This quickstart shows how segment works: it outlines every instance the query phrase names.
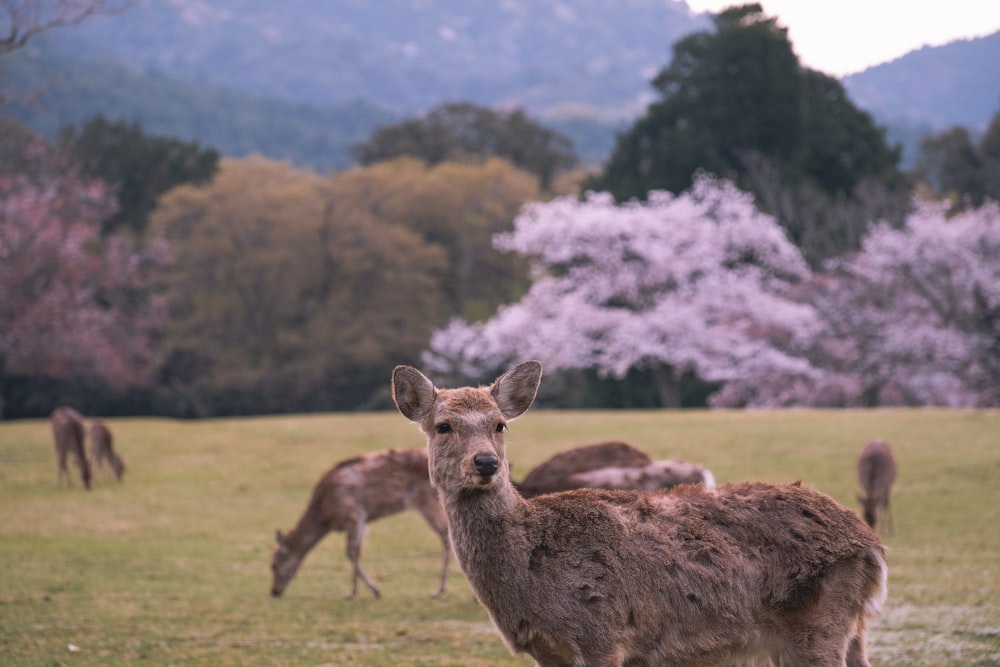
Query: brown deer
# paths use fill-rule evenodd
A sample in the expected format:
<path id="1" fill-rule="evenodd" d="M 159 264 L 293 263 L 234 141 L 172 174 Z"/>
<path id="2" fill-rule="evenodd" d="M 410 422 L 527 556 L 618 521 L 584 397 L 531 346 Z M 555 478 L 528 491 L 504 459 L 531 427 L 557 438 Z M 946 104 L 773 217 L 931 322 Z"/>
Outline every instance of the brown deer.
<path id="1" fill-rule="evenodd" d="M 91 457 L 97 470 L 101 470 L 106 462 L 117 480 L 121 481 L 125 468 L 124 463 L 113 447 L 113 437 L 110 429 L 103 420 L 94 420 L 89 427 Z"/>
<path id="2" fill-rule="evenodd" d="M 724 665 L 769 659 L 783 666 L 837 667 L 869 665 L 866 655 L 866 618 L 879 610 L 886 596 L 887 566 L 878 536 L 855 514 L 827 496 L 798 484 L 734 483 L 710 491 L 699 485 L 682 485 L 667 493 L 582 489 L 524 499 L 511 484 L 504 440 L 508 425 L 533 403 L 541 377 L 541 364 L 529 360 L 509 370 L 488 386 L 440 389 L 413 366 L 396 366 L 392 382 L 394 400 L 404 416 L 419 425 L 427 439 L 431 480 L 446 511 L 454 551 L 474 591 L 512 651 L 529 653 L 540 666 Z"/>
<path id="3" fill-rule="evenodd" d="M 284 534 L 279 530 L 275 532 L 277 544 L 273 554 L 271 595 L 279 597 L 295 575 L 307 553 L 330 531 L 347 531 L 346 550 L 353 567 L 352 589 L 347 599 L 353 599 L 357 592 L 359 577 L 378 599 L 381 594 L 364 572 L 359 564 L 367 523 L 409 509 L 417 509 L 437 534 L 445 547 L 439 585 L 433 596 L 440 596 L 445 590 L 450 551 L 446 517 L 429 480 L 427 454 L 423 449 L 396 450 L 390 449 L 342 461 L 326 472 L 316 484 L 307 508 L 294 529 Z"/>
<path id="4" fill-rule="evenodd" d="M 713 489 L 716 485 L 712 472 L 699 464 L 687 462 L 679 459 L 671 459 L 653 462 L 644 466 L 620 467 L 607 467 L 571 475 L 566 481 L 567 488 L 584 488 L 629 489 L 645 491 L 664 491 L 681 484 L 701 484 L 708 489 Z"/>
<path id="5" fill-rule="evenodd" d="M 896 462 L 891 449 L 884 440 L 876 440 L 867 444 L 861 452 L 857 461 L 857 474 L 864 494 L 857 497 L 862 507 L 863 515 L 867 524 L 874 529 L 885 514 L 887 531 L 892 534 L 894 528 L 890 502 L 890 494 L 897 472 Z"/>
<path id="6" fill-rule="evenodd" d="M 575 474 L 612 466 L 624 467 L 643 466 L 652 463 L 651 457 L 643 451 L 628 443 L 619 441 L 608 441 L 573 448 L 554 455 L 531 470 L 520 483 L 515 482 L 515 487 L 524 497 L 529 498 L 544 494 L 576 488 L 572 485 L 567 485 L 567 480 Z"/>
<path id="7" fill-rule="evenodd" d="M 57 459 L 57 483 L 61 486 L 65 479 L 66 485 L 71 485 L 71 478 L 67 465 L 67 457 L 72 456 L 80 473 L 82 481 L 86 489 L 90 491 L 91 485 L 92 472 L 85 448 L 85 434 L 83 417 L 78 411 L 68 407 L 59 407 L 50 414 L 50 423 L 53 434 L 55 451 Z"/>

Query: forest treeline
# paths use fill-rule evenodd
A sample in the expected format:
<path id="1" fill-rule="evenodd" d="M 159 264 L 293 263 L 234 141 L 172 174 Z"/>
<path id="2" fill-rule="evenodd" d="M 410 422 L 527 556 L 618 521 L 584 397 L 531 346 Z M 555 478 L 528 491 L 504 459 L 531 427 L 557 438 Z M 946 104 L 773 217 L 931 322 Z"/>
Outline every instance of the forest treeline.
<path id="1" fill-rule="evenodd" d="M 708 173 L 737 185 L 801 256 L 801 269 L 779 275 L 782 289 L 815 296 L 832 268 L 860 254 L 873 228 L 907 230 L 915 196 L 942 201 L 951 216 L 1000 200 L 1000 112 L 977 140 L 961 127 L 924 138 L 916 170 L 901 172 L 898 153 L 869 115 L 853 106 L 837 80 L 801 66 L 783 29 L 756 4 L 728 9 L 714 17 L 714 28 L 677 41 L 672 60 L 654 80 L 659 99 L 618 138 L 612 156 L 600 170 L 585 171 L 566 136 L 535 123 L 520 111 L 502 112 L 462 102 L 444 104 L 419 117 L 381 126 L 352 149 L 357 166 L 323 173 L 256 156 L 229 158 L 210 148 L 99 117 L 64 129 L 50 141 L 7 117 L 0 128 L 0 404 L 6 417 L 45 416 L 55 404 L 69 403 L 90 414 L 158 414 L 189 417 L 390 407 L 387 379 L 393 366 L 451 355 L 447 373 L 480 379 L 491 367 L 463 362 L 477 342 L 454 336 L 443 346 L 440 336 L 460 323 L 490 323 L 554 277 L 563 278 L 604 256 L 585 243 L 574 257 L 539 263 L 539 249 L 497 248 L 539 206 L 601 190 L 615 202 L 603 227 L 610 230 L 629 207 L 688 192 Z M 552 386 L 567 390 L 541 397 L 547 405 L 562 407 L 634 407 L 707 404 L 708 396 L 752 396 L 747 378 L 768 376 L 760 366 L 736 379 L 694 362 L 671 362 L 671 385 L 665 389 L 662 361 L 652 352 L 611 373 L 592 358 L 557 372 Z M 668 283 L 638 286 L 649 298 L 610 291 L 601 306 L 639 314 Z M 1000 342 L 1000 301 L 987 281 L 977 331 Z M 763 262 L 766 253 L 744 242 L 740 256 L 719 260 L 724 271 Z M 875 391 L 865 401 L 938 401 L 942 395 Z M 571 249 L 580 241 L 571 219 L 547 244 Z M 998 343 L 977 347 L 987 376 L 1000 355 Z M 596 329 L 581 344 L 596 349 L 607 342 Z M 613 246 L 630 233 L 593 238 Z M 754 228 L 764 243 L 772 229 L 763 223 Z M 862 368 L 837 368 L 840 375 L 871 373 Z M 725 296 L 725 281 L 714 283 L 715 296 Z M 614 261 L 635 262 L 640 255 L 625 254 Z"/>

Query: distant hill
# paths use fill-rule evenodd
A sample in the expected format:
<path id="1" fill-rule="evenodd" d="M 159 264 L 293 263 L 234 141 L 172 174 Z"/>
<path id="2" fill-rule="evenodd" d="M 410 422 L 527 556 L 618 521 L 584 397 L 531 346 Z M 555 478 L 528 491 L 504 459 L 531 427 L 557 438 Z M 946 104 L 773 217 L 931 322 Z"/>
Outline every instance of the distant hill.
<path id="1" fill-rule="evenodd" d="M 205 85 L 222 85 L 261 97 L 275 97 L 323 107 L 361 98 L 392 112 L 410 115 L 448 101 L 467 100 L 491 106 L 520 107 L 541 116 L 571 109 L 586 109 L 619 117 L 635 115 L 645 104 L 649 78 L 669 61 L 672 44 L 682 36 L 711 25 L 706 15 L 694 15 L 682 0 L 579 0 L 571 3 L 522 0 L 396 0 L 319 2 L 312 0 L 215 0 L 149 0 L 116 17 L 94 17 L 69 29 L 48 32 L 38 40 L 75 57 L 121 61 L 141 71 L 156 71 L 183 81 Z"/>
<path id="2" fill-rule="evenodd" d="M 930 128 L 937 132 L 960 124 L 974 133 L 982 132 L 1000 108 L 1000 31 L 986 37 L 952 42 L 942 46 L 921 48 L 892 61 L 843 78 L 843 83 L 855 103 L 886 122 Z"/>
<path id="3" fill-rule="evenodd" d="M 392 114 L 360 99 L 323 107 L 272 98 L 260 98 L 228 88 L 182 82 L 154 72 L 141 72 L 121 64 L 81 60 L 54 54 L 30 46 L 6 57 L 2 63 L 5 88 L 15 100 L 38 96 L 29 106 L 10 106 L 6 112 L 49 138 L 68 125 L 81 125 L 99 113 L 112 120 L 138 121 L 146 133 L 170 136 L 216 148 L 232 158 L 256 153 L 275 159 L 281 159 L 322 172 L 351 166 L 350 146 L 369 137 L 378 125 L 399 120 Z"/>
<path id="4" fill-rule="evenodd" d="M 200 142 L 237 157 L 253 152 L 321 170 L 344 168 L 352 163 L 348 147 L 368 137 L 378 125 L 414 116 L 444 102 L 464 100 L 501 108 L 521 107 L 537 120 L 572 137 L 583 160 L 599 164 L 612 150 L 615 132 L 625 128 L 654 97 L 648 80 L 669 62 L 674 41 L 711 25 L 707 15 L 693 14 L 682 0 L 582 0 L 572 3 L 543 3 L 526 0 L 392 0 L 316 3 L 305 0 L 217 0 L 147 0 L 121 16 L 92 18 L 77 26 L 47 32 L 0 62 L 0 83 L 28 92 L 43 86 L 48 89 L 39 106 L 14 112 L 22 121 L 49 135 L 69 123 L 80 124 L 99 112 L 113 119 L 138 120 L 147 131 Z M 889 140 L 903 144 L 907 167 L 923 134 L 961 124 L 979 133 L 1000 105 L 1000 32 L 989 37 L 925 49 L 842 79 L 853 100 L 888 128 Z"/>

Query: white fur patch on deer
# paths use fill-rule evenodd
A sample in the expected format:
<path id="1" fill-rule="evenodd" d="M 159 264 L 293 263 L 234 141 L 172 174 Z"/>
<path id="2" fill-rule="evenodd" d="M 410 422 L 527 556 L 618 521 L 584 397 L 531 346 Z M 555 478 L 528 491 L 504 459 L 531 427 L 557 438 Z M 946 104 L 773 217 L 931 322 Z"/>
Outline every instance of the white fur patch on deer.
<path id="1" fill-rule="evenodd" d="M 854 513 L 818 491 L 797 484 L 736 483 L 710 490 L 701 485 L 682 485 L 666 493 L 580 489 L 525 499 L 512 486 L 506 449 L 507 426 L 532 405 L 541 377 L 541 364 L 531 360 L 513 367 L 489 386 L 440 389 L 413 366 L 397 366 L 393 374 L 393 397 L 403 416 L 419 425 L 426 437 L 431 480 L 444 506 L 456 556 L 476 595 L 512 651 L 529 653 L 540 666 L 725 665 L 767 659 L 777 664 L 819 667 L 866 666 L 866 621 L 879 610 L 887 594 L 884 549 L 874 532 Z"/>

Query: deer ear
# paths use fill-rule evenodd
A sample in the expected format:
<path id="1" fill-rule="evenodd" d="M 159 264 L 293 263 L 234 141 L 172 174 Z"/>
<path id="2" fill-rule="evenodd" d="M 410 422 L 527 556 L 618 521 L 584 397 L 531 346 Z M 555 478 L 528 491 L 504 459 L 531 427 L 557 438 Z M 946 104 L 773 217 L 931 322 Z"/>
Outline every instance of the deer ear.
<path id="1" fill-rule="evenodd" d="M 410 366 L 401 365 L 394 369 L 392 377 L 392 392 L 394 401 L 397 407 L 404 416 L 411 421 L 420 423 L 431 411 L 436 393 L 436 389 L 431 381 L 418 370 Z"/>
<path id="2" fill-rule="evenodd" d="M 494 382 L 491 389 L 492 394 L 504 416 L 508 419 L 513 419 L 521 415 L 531 406 L 537 393 L 543 371 L 540 362 L 532 360 L 524 362 L 509 370 Z"/>
<path id="3" fill-rule="evenodd" d="M 286 540 L 284 536 L 281 532 L 280 529 L 276 529 L 275 534 L 275 538 L 277 543 L 279 547 L 286 547 Z"/>

